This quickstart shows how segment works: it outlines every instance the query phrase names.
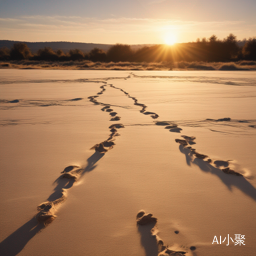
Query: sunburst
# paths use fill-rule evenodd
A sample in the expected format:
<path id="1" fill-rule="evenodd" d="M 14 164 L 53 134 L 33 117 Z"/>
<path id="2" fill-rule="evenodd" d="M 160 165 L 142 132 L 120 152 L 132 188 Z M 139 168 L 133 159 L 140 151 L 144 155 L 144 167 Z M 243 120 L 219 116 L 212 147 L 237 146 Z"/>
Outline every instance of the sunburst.
<path id="1" fill-rule="evenodd" d="M 177 41 L 177 37 L 175 35 L 171 34 L 166 34 L 164 38 L 164 41 L 166 45 L 170 45 L 170 46 L 175 44 Z"/>

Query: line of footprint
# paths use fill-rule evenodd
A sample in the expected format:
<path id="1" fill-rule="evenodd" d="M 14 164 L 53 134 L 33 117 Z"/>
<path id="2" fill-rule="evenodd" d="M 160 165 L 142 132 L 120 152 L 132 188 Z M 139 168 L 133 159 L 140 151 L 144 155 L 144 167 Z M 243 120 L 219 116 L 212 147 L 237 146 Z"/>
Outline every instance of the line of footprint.
<path id="1" fill-rule="evenodd" d="M 137 225 L 143 226 L 151 224 L 155 224 L 154 225 L 150 232 L 153 237 L 155 238 L 158 252 L 158 256 L 165 256 L 174 255 L 179 256 L 186 255 L 188 251 L 189 250 L 176 250 L 172 249 L 166 244 L 163 241 L 158 235 L 159 231 L 157 227 L 157 218 L 152 215 L 153 214 L 147 213 L 143 210 L 142 210 L 140 211 L 139 211 L 136 217 Z M 195 246 L 191 246 L 190 249 L 192 251 L 196 250 L 196 248 Z M 179 234 L 179 231 L 175 231 L 176 234 Z"/>
<path id="2" fill-rule="evenodd" d="M 114 140 L 116 136 L 120 136 L 117 129 L 124 128 L 124 125 L 120 123 L 119 123 L 109 126 L 110 132 L 108 139 L 93 146 L 91 149 L 94 149 L 100 153 L 105 153 L 109 150 L 113 148 L 114 144 L 115 146 Z M 105 82 L 105 84 L 99 87 L 103 89 L 94 96 L 89 96 L 88 99 L 92 102 L 97 105 L 102 105 L 103 107 L 101 110 L 109 113 L 111 117 L 110 121 L 118 121 L 122 118 L 118 116 L 117 117 L 117 112 L 116 112 L 112 109 L 110 104 L 107 104 L 99 101 L 96 99 L 100 96 L 99 95 L 103 94 L 106 89 L 105 87 L 108 86 L 107 82 Z"/>
<path id="3" fill-rule="evenodd" d="M 69 166 L 65 168 L 62 172 L 60 176 L 55 182 L 62 181 L 64 177 L 69 181 L 56 191 L 54 192 L 60 195 L 54 200 L 48 200 L 40 204 L 37 208 L 38 214 L 37 212 L 36 218 L 39 222 L 44 223 L 45 226 L 49 224 L 57 217 L 56 213 L 60 204 L 64 202 L 67 198 L 67 190 L 71 188 L 75 182 L 77 182 L 86 170 L 78 166 L 72 165 L 74 166 Z M 114 141 L 115 137 L 120 135 L 117 129 L 124 128 L 124 124 L 116 123 L 118 124 L 113 124 L 109 126 L 110 131 L 110 135 L 106 140 L 95 145 L 91 149 L 97 153 L 101 155 L 99 158 L 103 156 L 108 150 L 112 149 L 115 144 Z M 106 89 L 107 83 L 104 81 L 105 85 L 100 86 L 101 90 L 97 95 L 93 96 L 89 96 L 88 99 L 92 102 L 97 105 L 104 105 L 104 107 L 100 110 L 104 111 L 109 112 L 112 117 L 109 121 L 116 121 L 121 119 L 115 115 L 118 114 L 112 110 L 109 105 L 98 101 L 97 99 L 99 95 L 103 94 Z M 89 167 L 89 169 L 93 169 L 93 166 Z"/>
<path id="4" fill-rule="evenodd" d="M 207 155 L 197 152 L 195 148 L 191 147 L 190 145 L 196 144 L 195 141 L 196 137 L 192 136 L 190 136 L 182 135 L 183 139 L 175 139 L 175 141 L 181 145 L 184 148 L 188 149 L 190 152 L 190 157 L 193 158 L 193 157 L 198 158 L 206 162 L 212 166 L 219 169 L 220 170 L 225 173 L 228 174 L 239 176 L 243 176 L 242 174 L 231 169 L 230 170 L 229 163 L 231 160 L 224 161 L 226 160 L 217 160 L 213 162 L 213 160 Z"/>
<path id="5" fill-rule="evenodd" d="M 122 92 L 128 97 L 132 99 L 134 101 L 134 105 L 140 106 L 142 109 L 141 108 L 140 112 L 145 115 L 150 115 L 152 119 L 156 119 L 160 116 L 157 113 L 153 112 L 146 111 L 147 106 L 146 105 L 142 103 L 138 103 L 138 99 L 137 98 L 132 96 L 126 91 L 121 88 L 115 86 L 111 84 L 110 83 L 110 87 L 114 88 L 121 91 Z M 178 125 L 172 122 L 166 121 L 156 121 L 155 124 L 159 126 L 165 126 L 165 129 L 169 129 L 171 132 L 175 132 L 180 133 L 180 130 L 181 132 L 182 128 L 178 127 Z"/>
<path id="6" fill-rule="evenodd" d="M 97 93 L 97 95 L 93 96 L 89 96 L 88 99 L 92 102 L 97 105 L 101 105 L 105 106 L 100 110 L 108 112 L 112 118 L 111 117 L 110 121 L 118 121 L 122 118 L 118 116 L 117 117 L 117 112 L 113 112 L 115 111 L 112 109 L 110 104 L 102 103 L 104 102 L 100 102 L 96 99 L 100 96 L 99 95 L 102 95 L 106 89 L 105 87 L 108 86 L 107 82 L 103 82 L 106 84 L 99 87 L 102 89 L 101 91 Z"/>
<path id="7" fill-rule="evenodd" d="M 134 97 L 132 96 L 127 92 L 121 88 L 115 86 L 111 84 L 110 83 L 110 87 L 115 88 L 113 89 L 117 89 L 123 92 L 126 96 L 130 98 L 134 101 L 134 105 L 140 106 L 142 109 L 139 111 L 145 115 L 149 115 L 154 119 L 156 119 L 160 116 L 157 113 L 153 112 L 146 111 L 147 106 L 146 105 L 142 103 L 138 103 L 138 100 Z"/>
<path id="8" fill-rule="evenodd" d="M 64 202 L 67 197 L 67 188 L 62 188 L 60 196 L 56 199 L 52 201 L 48 201 L 44 202 L 37 207 L 38 212 L 37 216 L 37 220 L 46 224 L 52 222 L 56 217 L 56 212 L 59 205 Z M 124 127 L 124 125 L 119 123 L 109 126 L 110 132 L 111 132 L 109 136 L 106 140 L 95 145 L 91 148 L 100 154 L 105 154 L 108 150 L 112 149 L 115 144 L 114 141 L 115 137 L 120 135 L 117 130 Z M 97 105 L 103 105 L 102 111 L 108 112 L 114 119 L 109 119 L 112 121 L 116 121 L 120 120 L 120 117 L 116 116 L 118 114 L 112 110 L 110 104 L 103 103 L 98 100 L 99 95 L 102 95 L 106 89 L 105 87 L 108 86 L 106 81 L 104 85 L 100 86 L 101 90 L 97 95 L 87 97 L 90 101 Z M 191 151 L 191 155 L 201 159 L 209 158 L 206 161 L 211 164 L 211 159 L 206 155 L 198 153 L 195 149 L 187 145 L 194 144 L 195 137 L 190 137 L 183 135 L 184 140 L 178 139 L 175 141 Z M 79 179 L 83 170 L 80 166 L 68 166 L 62 173 L 61 178 L 66 178 L 73 181 L 70 187 Z M 147 105 L 138 102 L 138 100 L 127 92 L 120 88 L 113 86 L 111 83 L 109 86 L 113 88 L 121 91 L 130 98 L 134 101 L 134 105 L 140 106 L 142 108 L 140 112 L 147 115 L 151 115 L 152 118 L 155 119 L 159 117 L 156 113 L 152 112 L 146 112 Z M 163 121 L 155 122 L 156 125 L 165 126 L 166 129 L 170 129 L 170 131 L 176 132 L 180 132 L 182 129 L 177 126 L 179 125 L 172 123 Z M 219 169 L 226 173 L 235 175 L 242 176 L 242 174 L 238 173 L 226 166 L 225 169 Z M 220 166 L 228 164 L 228 161 L 220 161 L 213 163 Z"/>

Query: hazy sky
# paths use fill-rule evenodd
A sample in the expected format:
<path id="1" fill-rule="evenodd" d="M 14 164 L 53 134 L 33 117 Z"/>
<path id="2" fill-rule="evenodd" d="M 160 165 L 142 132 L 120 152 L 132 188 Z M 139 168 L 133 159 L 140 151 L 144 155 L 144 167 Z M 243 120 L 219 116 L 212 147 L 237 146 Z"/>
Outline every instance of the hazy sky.
<path id="1" fill-rule="evenodd" d="M 117 0 L 11 0 L 0 0 L 0 39 L 28 41 L 65 41 L 101 43 L 107 44 L 120 43 L 136 44 L 147 43 L 152 44 L 157 43 L 162 44 L 166 38 L 176 38 L 178 42 L 183 42 L 196 41 L 197 38 L 209 37 L 214 34 L 219 38 L 222 39 L 231 33 L 235 34 L 239 40 L 256 36 L 256 0 L 215 0 L 211 1 L 205 0 L 131 0 L 127 1 Z"/>

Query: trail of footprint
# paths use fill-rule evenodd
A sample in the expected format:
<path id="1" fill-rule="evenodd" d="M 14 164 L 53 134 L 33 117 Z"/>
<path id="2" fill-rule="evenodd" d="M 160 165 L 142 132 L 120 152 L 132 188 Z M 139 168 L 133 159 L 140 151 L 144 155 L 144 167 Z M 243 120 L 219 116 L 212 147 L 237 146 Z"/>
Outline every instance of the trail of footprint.
<path id="1" fill-rule="evenodd" d="M 189 136 L 183 135 L 181 136 L 185 139 L 175 139 L 175 141 L 181 145 L 183 147 L 189 150 L 190 152 L 190 156 L 193 157 L 201 159 L 208 163 L 212 166 L 227 174 L 230 174 L 238 176 L 243 176 L 242 174 L 238 172 L 231 169 L 230 170 L 229 163 L 232 160 L 223 161 L 225 160 L 217 160 L 213 162 L 211 158 L 208 155 L 202 154 L 196 151 L 196 149 L 191 147 L 189 145 L 195 144 L 194 140 L 195 142 L 196 137 L 192 136 Z"/>
<path id="2" fill-rule="evenodd" d="M 169 129 L 170 133 L 171 132 L 181 133 L 179 132 L 183 129 L 179 127 L 178 126 L 178 125 L 172 122 L 168 121 L 157 121 L 155 124 L 159 126 L 163 126 L 166 128 L 164 129 Z"/>
<path id="3" fill-rule="evenodd" d="M 110 134 L 108 139 L 95 145 L 91 148 L 100 153 L 105 153 L 109 150 L 112 149 L 115 144 L 114 141 L 114 137 L 119 136 L 121 135 L 117 132 L 117 129 L 124 128 L 124 125 L 119 123 L 120 124 L 114 124 L 109 127 L 111 133 Z M 118 121 L 122 118 L 118 116 L 117 117 L 117 112 L 114 112 L 112 108 L 111 110 L 111 106 L 112 105 L 101 102 L 100 102 L 96 99 L 100 96 L 95 95 L 97 96 L 91 96 L 87 98 L 92 102 L 97 105 L 99 105 L 99 104 L 104 106 L 101 110 L 109 113 L 112 118 L 111 117 L 110 121 Z M 104 88 L 109 85 L 106 83 L 104 83 L 106 84 L 99 87 L 103 89 L 100 92 L 101 95 L 106 89 Z"/>
<path id="4" fill-rule="evenodd" d="M 178 256 L 185 255 L 189 252 L 188 251 L 182 250 L 177 250 L 173 249 L 163 242 L 163 241 L 159 236 L 158 234 L 159 232 L 157 228 L 157 218 L 152 215 L 153 214 L 147 213 L 143 210 L 140 210 L 136 217 L 137 225 L 140 226 L 146 226 L 153 225 L 152 229 L 150 231 L 152 237 L 155 238 L 157 249 L 158 256 L 165 256 L 174 255 Z M 191 246 L 190 249 L 190 250 L 194 251 L 196 248 L 195 246 Z M 176 231 L 175 233 L 177 234 L 180 232 Z"/>
<path id="5" fill-rule="evenodd" d="M 81 176 L 84 169 L 78 166 L 69 166 L 64 169 L 64 170 L 60 176 L 55 182 L 57 185 L 55 191 L 48 199 L 48 200 L 40 204 L 37 208 L 38 212 L 36 216 L 36 219 L 40 222 L 44 223 L 45 226 L 49 224 L 57 217 L 56 213 L 60 204 L 64 202 L 67 198 L 67 190 L 73 186 L 74 182 L 76 182 Z"/>
<path id="6" fill-rule="evenodd" d="M 115 89 L 119 90 L 124 93 L 127 97 L 131 98 L 134 102 L 134 105 L 140 106 L 142 109 L 139 111 L 145 115 L 150 115 L 152 119 L 156 119 L 160 116 L 157 113 L 153 112 L 146 111 L 147 106 L 146 105 L 142 103 L 138 103 L 138 99 L 132 96 L 126 91 L 121 88 L 117 87 L 112 84 L 109 85 L 109 86 Z M 165 129 L 169 129 L 170 132 L 174 132 L 179 133 L 183 129 L 179 127 L 178 126 L 178 125 L 174 123 L 165 121 L 159 121 L 155 123 L 156 125 L 165 126 Z M 101 109 L 104 111 L 111 112 L 115 115 L 117 114 L 116 112 L 112 112 L 114 110 L 110 108 L 110 105 L 105 104 L 105 106 Z M 111 118 L 111 121 L 116 121 L 120 120 L 120 117 L 116 116 L 113 118 Z M 104 104 L 105 103 L 100 103 L 94 98 L 90 101 L 96 102 L 100 104 Z M 104 88 L 104 86 L 108 86 L 106 85 L 105 85 L 101 87 Z M 91 96 L 94 97 L 96 96 Z M 109 114 L 112 115 L 111 113 Z"/>
<path id="7" fill-rule="evenodd" d="M 64 202 L 67 198 L 67 190 L 73 186 L 73 183 L 80 179 L 81 175 L 85 172 L 85 169 L 78 166 L 69 166 L 64 169 L 61 175 L 57 180 L 59 183 L 55 192 L 54 195 L 50 196 L 48 200 L 40 204 L 37 208 L 38 212 L 36 216 L 37 221 L 45 224 L 46 225 L 50 224 L 56 217 L 56 213 L 60 204 Z M 95 145 L 91 149 L 95 149 L 95 154 L 99 154 L 100 159 L 108 150 L 112 149 L 115 144 L 113 139 L 117 136 L 119 136 L 118 129 L 124 128 L 124 124 L 114 124 L 109 127 L 111 133 L 108 138 L 104 141 Z M 106 84 L 99 87 L 102 89 L 98 94 L 94 96 L 89 96 L 88 99 L 92 102 L 97 105 L 104 105 L 102 111 L 110 112 L 114 111 L 110 108 L 110 105 L 98 101 L 97 99 L 105 90 Z M 115 121 L 121 119 L 117 116 L 114 115 L 118 114 L 116 113 L 110 116 L 114 116 L 111 120 Z M 74 100 L 81 100 L 78 98 Z M 50 200 L 53 196 L 54 199 Z M 64 182 L 64 184 L 60 184 Z"/>
<path id="8" fill-rule="evenodd" d="M 113 109 L 110 108 L 110 104 L 107 104 L 99 101 L 96 99 L 100 96 L 99 95 L 103 94 L 106 89 L 105 87 L 109 85 L 105 82 L 105 85 L 100 86 L 101 90 L 102 89 L 101 91 L 96 94 L 98 95 L 93 96 L 89 96 L 88 99 L 92 102 L 97 105 L 101 105 L 105 106 L 100 110 L 104 111 L 109 112 L 110 116 L 112 116 L 113 117 L 109 120 L 112 121 L 118 121 L 122 118 L 118 116 L 117 117 L 117 112 L 114 112 Z"/>
<path id="9" fill-rule="evenodd" d="M 131 98 L 134 102 L 134 105 L 140 106 L 142 109 L 139 111 L 145 115 L 149 115 L 152 117 L 150 118 L 156 119 L 160 116 L 154 112 L 150 112 L 146 111 L 147 106 L 145 104 L 139 103 L 138 102 L 137 98 L 136 98 L 132 96 L 127 92 L 121 88 L 117 87 L 112 84 L 110 84 L 110 88 L 111 87 L 115 89 L 119 90 L 124 93 L 127 97 Z"/>
<path id="10" fill-rule="evenodd" d="M 57 216 L 56 213 L 59 207 L 67 198 L 67 192 L 73 185 L 76 182 L 87 172 L 92 171 L 96 166 L 96 162 L 100 160 L 104 155 L 103 153 L 95 152 L 92 156 L 87 159 L 88 163 L 86 167 L 82 167 L 73 165 L 66 167 L 61 173 L 58 179 L 54 182 L 56 186 L 53 193 L 49 196 L 47 200 L 39 205 L 37 208 L 38 212 L 36 216 L 37 221 L 44 224 L 46 226 L 52 222 Z"/>
<path id="11" fill-rule="evenodd" d="M 66 194 L 66 190 L 64 189 L 62 189 L 62 193 L 60 197 L 57 199 L 53 201 L 46 201 L 42 203 L 37 207 L 38 213 L 36 216 L 36 219 L 40 222 L 44 223 L 46 225 L 50 224 L 57 216 L 56 217 L 57 208 L 61 203 L 65 201 L 67 197 Z"/>
<path id="12" fill-rule="evenodd" d="M 111 132 L 108 138 L 108 139 L 93 146 L 91 149 L 96 149 L 94 150 L 100 153 L 106 153 L 108 150 L 112 149 L 115 144 L 113 140 L 114 140 L 114 137 L 119 136 L 120 136 L 117 129 L 124 128 L 124 125 L 122 124 L 114 124 L 110 126 L 109 125 L 110 132 Z"/>
<path id="13" fill-rule="evenodd" d="M 134 100 L 134 105 L 137 105 L 142 107 L 141 111 L 140 112 L 146 115 L 151 115 L 152 118 L 155 119 L 159 117 L 156 113 L 146 111 L 147 106 L 144 104 L 140 103 L 139 104 L 137 99 L 121 88 L 117 87 L 110 83 L 110 87 L 117 89 L 121 91 L 127 96 L 133 100 Z M 154 124 L 161 126 L 165 126 L 165 129 L 169 129 L 170 132 L 174 132 L 179 133 L 183 129 L 179 127 L 178 126 L 178 125 L 174 123 L 166 121 L 159 121 Z M 185 148 L 188 144 L 191 145 L 195 144 L 194 140 L 196 140 L 194 136 L 189 137 L 191 136 L 182 135 L 183 139 L 177 139 L 174 141 L 181 144 Z M 191 155 L 203 160 L 204 159 L 208 158 L 206 161 L 209 163 L 213 162 L 212 161 L 207 155 L 199 153 L 195 149 L 191 147 L 186 147 L 191 150 Z M 221 166 L 215 166 L 225 173 L 230 174 L 232 174 L 238 176 L 243 176 L 243 175 L 229 168 L 228 165 L 223 168 L 218 168 Z M 232 119 L 228 118 L 222 118 L 215 121 L 229 121 Z M 112 119 L 115 120 L 119 120 L 117 116 L 117 119 Z"/>

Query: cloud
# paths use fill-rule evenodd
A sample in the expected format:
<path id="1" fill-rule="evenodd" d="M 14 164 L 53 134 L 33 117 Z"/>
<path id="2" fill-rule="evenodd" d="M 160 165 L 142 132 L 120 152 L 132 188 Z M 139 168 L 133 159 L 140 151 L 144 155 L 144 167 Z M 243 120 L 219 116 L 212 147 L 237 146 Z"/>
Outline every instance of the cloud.
<path id="1" fill-rule="evenodd" d="M 138 18 L 132 18 L 122 17 L 118 18 L 114 17 L 103 19 L 92 18 L 76 16 L 61 16 L 57 15 L 51 16 L 35 15 L 37 16 L 23 16 L 12 18 L 0 18 L 0 29 L 1 39 L 21 40 L 16 37 L 24 32 L 22 36 L 23 38 L 30 37 L 35 37 L 29 40 L 37 41 L 48 33 L 49 37 L 44 40 L 60 40 L 73 41 L 76 34 L 76 40 L 80 41 L 89 40 L 92 42 L 96 40 L 104 43 L 108 40 L 113 40 L 121 42 L 117 38 L 127 41 L 121 43 L 131 43 L 131 40 L 143 40 L 143 43 L 162 43 L 162 34 L 170 32 L 178 34 L 182 34 L 187 36 L 180 37 L 183 42 L 196 40 L 197 37 L 207 37 L 213 34 L 219 35 L 219 31 L 223 31 L 225 28 L 225 36 L 234 31 L 240 31 L 245 24 L 243 21 L 216 21 L 202 22 L 193 20 L 187 21 L 166 19 Z M 188 39 L 188 36 L 193 36 L 193 39 Z M 115 43 L 109 41 L 106 43 Z M 59 36 L 62 34 L 61 39 Z"/>
<path id="2" fill-rule="evenodd" d="M 139 18 L 128 18 L 124 17 L 118 18 L 98 19 L 94 18 L 87 18 L 76 16 L 46 16 L 38 15 L 36 16 L 22 16 L 18 18 L 14 19 L 6 18 L 0 18 L 0 22 L 5 24 L 10 23 L 16 23 L 15 25 L 19 26 L 31 24 L 45 25 L 49 24 L 50 25 L 75 26 L 89 26 L 87 25 L 96 26 L 113 26 L 117 25 L 131 26 L 135 25 L 139 27 L 145 27 L 147 26 L 152 27 L 177 26 L 181 27 L 202 26 L 202 25 L 207 26 L 211 26 L 218 27 L 228 25 L 235 25 L 240 24 L 245 22 L 241 21 L 214 21 L 206 22 L 190 21 L 186 21 L 166 19 L 161 19 Z"/>

